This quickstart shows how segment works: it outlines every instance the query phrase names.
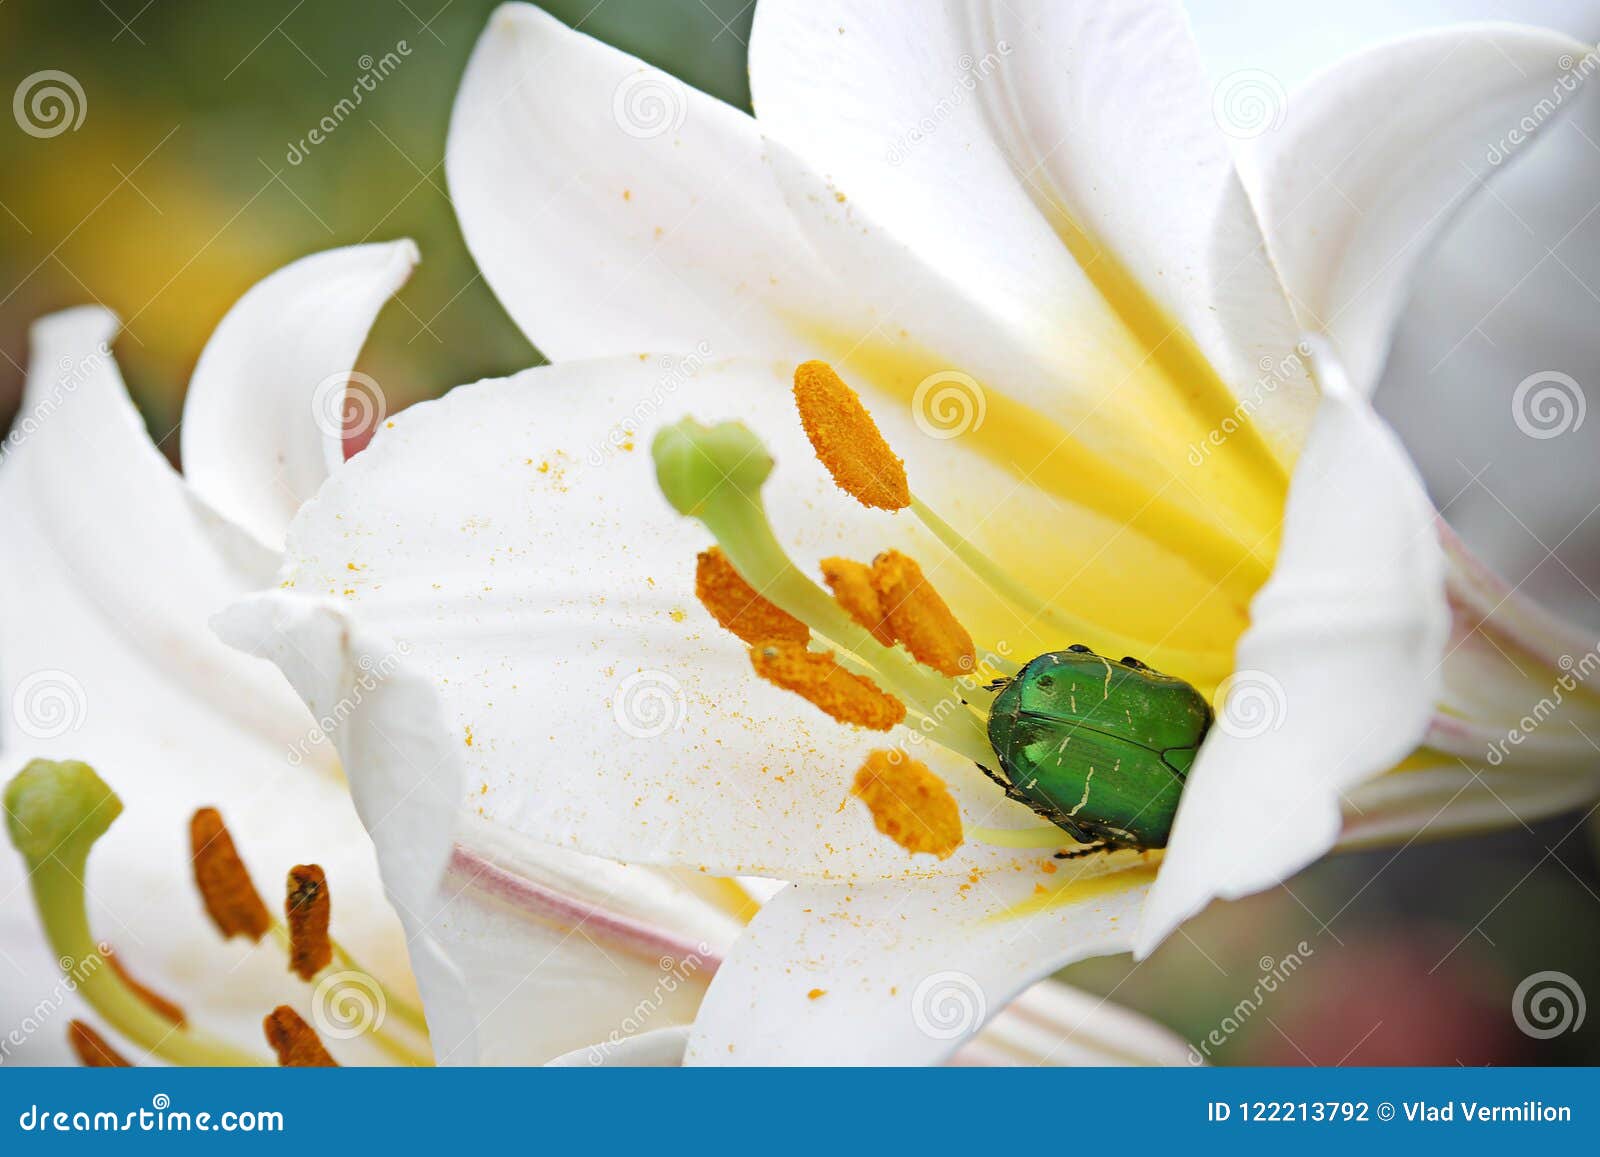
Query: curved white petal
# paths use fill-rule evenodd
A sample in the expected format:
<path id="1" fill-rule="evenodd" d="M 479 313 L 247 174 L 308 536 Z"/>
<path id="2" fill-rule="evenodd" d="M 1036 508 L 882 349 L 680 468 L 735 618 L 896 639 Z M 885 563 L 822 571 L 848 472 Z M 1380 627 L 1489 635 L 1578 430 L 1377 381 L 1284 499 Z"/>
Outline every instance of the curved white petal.
<path id="1" fill-rule="evenodd" d="M 762 142 L 750 117 L 615 49 L 574 31 L 530 4 L 506 4 L 497 9 L 474 51 L 453 110 L 446 162 L 452 197 L 465 239 L 487 281 L 523 332 L 550 358 L 560 360 L 645 349 L 702 350 L 703 354 L 782 353 L 804 357 L 794 321 L 837 316 L 826 291 L 830 279 L 789 218 L 764 160 Z"/>
<path id="2" fill-rule="evenodd" d="M 0 615 L 9 639 L 0 659 L 14 665 L 24 645 L 48 656 L 52 643 L 81 632 L 109 632 L 142 657 L 147 667 L 139 682 L 162 680 L 189 696 L 192 711 L 214 712 L 287 751 L 297 749 L 312 761 L 326 756 L 305 740 L 309 721 L 303 707 L 270 666 L 229 649 L 209 631 L 208 616 L 254 587 L 255 576 L 222 553 L 188 486 L 154 446 L 124 387 L 108 345 L 117 328 L 116 319 L 101 309 L 81 308 L 44 318 L 33 327 L 29 380 L 0 477 L 8 517 L 16 520 L 7 550 L 30 565 L 8 567 L 0 582 L 31 583 L 49 573 L 76 609 L 57 618 L 42 618 L 23 597 L 7 597 Z M 71 674 L 81 680 L 91 677 L 94 652 L 86 651 Z M 11 667 L 13 681 L 30 673 Z"/>
<path id="3" fill-rule="evenodd" d="M 834 489 L 793 414 L 786 369 L 740 362 L 660 364 L 627 358 L 550 366 L 464 388 L 401 414 L 305 508 L 293 529 L 285 588 L 247 601 L 222 622 L 229 639 L 275 658 L 323 715 L 361 660 L 380 662 L 385 647 L 408 647 L 404 665 L 432 687 L 442 734 L 413 737 L 461 766 L 462 804 L 527 840 L 635 863 L 675 864 L 720 875 L 774 875 L 785 879 L 961 871 L 1012 855 L 971 845 L 946 863 L 910 859 L 877 833 L 865 808 L 845 803 L 850 779 L 869 751 L 893 737 L 839 726 L 804 701 L 755 677 L 743 644 L 716 626 L 693 593 L 694 556 L 709 540 L 702 526 L 677 515 L 660 495 L 645 442 L 650 431 L 686 415 L 745 421 L 766 440 L 778 463 L 765 491 L 775 529 L 803 567 L 833 553 L 866 559 L 904 536 L 894 518 L 870 514 Z M 925 745 L 920 754 L 967 799 L 972 824 L 1005 826 L 1019 813 L 971 764 Z M 401 703 L 403 717 L 366 714 L 365 759 L 344 753 L 352 777 L 415 779 L 383 732 L 421 728 L 421 712 Z M 339 654 L 357 632 L 373 641 L 370 649 Z M 910 422 L 891 415 L 884 425 L 892 440 Z M 295 674 L 309 665 L 323 672 L 318 682 Z"/>
<path id="4" fill-rule="evenodd" d="M 677 1067 L 681 1065 L 689 1031 L 686 1025 L 648 1031 L 627 1039 L 608 1049 L 588 1045 L 548 1061 L 549 1067 Z"/>
<path id="5" fill-rule="evenodd" d="M 218 806 L 269 904 L 291 865 L 316 861 L 326 868 L 335 902 L 334 934 L 398 993 L 408 988 L 401 931 L 383 898 L 372 850 L 325 749 L 310 736 L 311 719 L 271 666 L 228 649 L 209 633 L 206 616 L 248 587 L 213 551 L 186 487 L 153 445 L 123 388 L 108 348 L 116 320 L 99 309 L 77 309 L 35 324 L 27 393 L 0 469 L 0 536 L 8 552 L 0 581 L 0 779 L 9 779 L 32 757 L 85 759 L 122 798 L 126 809 L 90 857 L 88 882 L 93 929 L 115 947 L 132 973 L 186 1008 L 197 1021 L 267 1055 L 260 1019 L 277 1002 L 305 1008 L 309 992 L 289 976 L 278 946 L 220 942 L 191 887 L 187 823 L 196 807 Z M 0 974 L 11 973 L 7 958 L 28 971 L 3 983 L 9 1026 L 61 988 L 52 953 L 44 947 L 18 855 L 0 846 Z M 59 1057 L 69 1016 L 82 1014 L 73 998 L 28 1040 Z M 360 1042 L 332 1043 L 336 1056 L 361 1059 Z"/>
<path id="6" fill-rule="evenodd" d="M 1031 983 L 1076 960 L 1129 950 L 1153 870 L 1137 862 L 1116 872 L 1099 857 L 1053 875 L 1042 874 L 1038 863 L 985 875 L 973 883 L 956 878 L 852 886 L 797 884 L 762 908 L 714 978 L 692 1032 L 685 1063 L 715 1065 L 806 1064 L 930 1064 L 948 1057 Z M 1041 903 L 1053 888 L 1055 903 Z"/>
<path id="7" fill-rule="evenodd" d="M 1046 979 L 1021 994 L 954 1058 L 955 1064 L 968 1060 L 981 1063 L 1060 1067 L 1089 1065 L 1178 1067 L 1198 1063 L 1193 1048 L 1169 1029 L 1110 1000 Z"/>
<path id="8" fill-rule="evenodd" d="M 1333 338 L 1358 391 L 1369 394 L 1378 378 L 1414 266 L 1455 209 L 1528 139 L 1571 103 L 1594 61 L 1585 45 L 1556 32 L 1508 24 L 1464 24 L 1445 27 L 1368 48 L 1331 66 L 1288 99 L 1283 126 L 1255 141 L 1256 152 L 1243 167 L 1273 255 L 1304 325 Z"/>
<path id="9" fill-rule="evenodd" d="M 406 281 L 419 258 L 415 244 L 406 240 L 329 250 L 297 260 L 253 286 L 223 317 L 198 360 L 185 403 L 180 437 L 184 476 L 206 504 L 273 551 L 282 550 L 284 532 L 297 509 L 344 459 L 347 378 L 381 307 Z M 366 393 L 359 401 L 363 407 L 379 406 L 382 396 Z"/>
<path id="10" fill-rule="evenodd" d="M 1581 774 L 1498 769 L 1487 765 L 1459 763 L 1395 771 L 1354 787 L 1345 796 L 1345 820 L 1338 847 L 1346 849 L 1448 837 L 1531 823 L 1590 805 L 1600 794 L 1600 769 Z"/>
<path id="11" fill-rule="evenodd" d="M 1435 512 L 1398 440 L 1364 400 L 1350 392 L 1331 363 L 1320 366 L 1324 398 L 1291 487 L 1282 544 L 1274 574 L 1252 603 L 1252 622 L 1236 651 L 1235 672 L 1183 794 L 1167 854 L 1140 931 L 1138 952 L 1147 955 L 1171 930 L 1214 898 L 1236 898 L 1277 883 L 1333 846 L 1339 835 L 1343 793 L 1399 762 L 1422 740 L 1434 711 L 1450 624 L 1444 591 L 1444 560 L 1435 529 Z"/>
<path id="12" fill-rule="evenodd" d="M 1185 331 L 1229 387 L 1240 393 L 1295 345 L 1294 322 L 1211 106 L 1210 89 L 1180 5 L 1159 0 L 1105 4 L 1063 2 L 1022 9 L 981 0 L 863 5 L 780 0 L 759 7 L 751 40 L 751 84 L 760 126 L 785 143 L 986 310 L 996 339 L 1031 348 L 1083 397 L 1116 392 L 1126 401 L 1145 364 L 1187 357 Z M 1256 418 L 1283 447 L 1296 446 L 1309 422 L 1313 393 L 1303 377 L 1256 403 Z"/>

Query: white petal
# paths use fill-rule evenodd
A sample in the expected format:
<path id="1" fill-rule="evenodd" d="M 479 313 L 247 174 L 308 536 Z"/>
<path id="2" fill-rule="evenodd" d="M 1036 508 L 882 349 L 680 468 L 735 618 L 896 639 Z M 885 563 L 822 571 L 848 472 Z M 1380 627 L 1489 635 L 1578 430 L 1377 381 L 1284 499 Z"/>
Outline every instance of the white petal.
<path id="1" fill-rule="evenodd" d="M 957 1064 L 967 1059 L 981 1063 L 1039 1066 L 1180 1066 L 1198 1063 L 1191 1045 L 1165 1027 L 1106 999 L 1048 979 L 1029 988 L 998 1016 L 954 1059 Z"/>
<path id="2" fill-rule="evenodd" d="M 576 1063 L 624 1063 L 638 1037 L 690 1023 L 708 982 L 741 925 L 660 872 L 547 849 L 534 861 L 521 854 L 505 857 L 520 869 L 514 873 L 478 852 L 459 847 L 427 928 L 465 980 L 466 1012 L 474 1028 L 470 1048 L 439 1050 L 439 1060 L 447 1064 L 540 1064 L 576 1050 L 593 1058 Z"/>
<path id="3" fill-rule="evenodd" d="M 143 657 L 148 669 L 139 680 L 159 679 L 188 693 L 195 711 L 213 712 L 287 750 L 309 750 L 306 713 L 272 667 L 228 649 L 210 633 L 207 617 L 250 589 L 254 578 L 221 554 L 190 490 L 153 444 L 128 396 L 107 345 L 118 325 L 112 315 L 87 307 L 51 316 L 34 325 L 28 387 L 0 479 L 8 518 L 16 519 L 7 550 L 30 564 L 7 568 L 3 581 L 44 586 L 53 581 L 73 600 L 74 610 L 47 619 L 24 598 L 7 598 L 0 616 L 8 636 L 1 654 L 13 665 L 24 646 L 47 658 L 54 642 L 79 631 L 109 632 Z M 71 673 L 81 681 L 93 676 L 94 651 L 86 649 Z M 31 673 L 12 665 L 13 681 Z"/>
<path id="4" fill-rule="evenodd" d="M 867 559 L 903 534 L 890 516 L 870 516 L 832 486 L 795 420 L 785 371 L 747 363 L 666 363 L 626 359 L 554 365 L 465 388 L 397 415 L 369 448 L 334 476 L 292 529 L 287 588 L 254 599 L 223 620 L 228 638 L 279 661 L 319 715 L 329 714 L 363 657 L 375 665 L 399 646 L 438 706 L 398 702 L 399 718 L 362 712 L 372 729 L 360 758 L 346 748 L 354 717 L 338 740 L 360 801 L 369 777 L 406 790 L 419 776 L 407 763 L 422 749 L 461 765 L 459 803 L 528 840 L 635 863 L 674 864 L 718 874 L 804 878 L 962 870 L 1010 853 L 971 847 L 943 864 L 912 860 L 878 834 L 863 806 L 840 807 L 864 755 L 892 738 L 834 724 L 809 704 L 754 677 L 744 645 L 718 627 L 693 594 L 694 555 L 708 543 L 703 527 L 672 512 L 657 488 L 647 435 L 686 414 L 745 420 L 766 439 L 778 463 L 765 491 L 773 523 L 801 566 L 833 553 Z M 1004 825 L 1016 811 L 971 764 L 924 746 L 921 755 L 971 804 L 970 823 Z M 382 738 L 393 729 L 412 734 L 414 747 L 402 753 Z M 369 649 L 341 652 L 357 632 L 370 640 Z M 441 733 L 426 732 L 424 718 L 436 714 Z M 443 855 L 443 836 L 435 832 L 432 861 Z"/>
<path id="5" fill-rule="evenodd" d="M 1056 3 L 1025 10 L 963 2 L 862 5 L 794 1 L 761 5 L 751 39 L 751 83 L 760 125 L 835 182 L 841 191 L 989 312 L 1000 339 L 1032 348 L 1082 397 L 1119 389 L 1124 400 L 1153 348 L 1155 362 L 1178 353 L 1174 320 L 1239 394 L 1294 346 L 1293 320 L 1211 107 L 1210 89 L 1181 9 L 1176 3 Z M 1257 400 L 1255 417 L 1284 445 L 1296 445 L 1310 419 L 1311 391 L 1299 375 L 1293 385 Z M 1132 287 L 1117 283 L 1113 268 L 1131 275 Z"/>
<path id="6" fill-rule="evenodd" d="M 686 1025 L 647 1032 L 627 1039 L 608 1049 L 591 1046 L 578 1049 L 547 1062 L 552 1067 L 677 1067 L 681 1065 L 689 1031 Z"/>
<path id="7" fill-rule="evenodd" d="M 1106 875 L 1105 856 L 1079 866 L 1082 878 L 1070 883 L 1072 867 L 1046 877 L 1035 864 L 1016 871 L 996 871 L 970 883 L 956 878 L 863 886 L 795 885 L 762 908 L 714 978 L 695 1024 L 685 1061 L 692 1064 L 930 1064 L 948 1057 L 1032 982 L 1074 961 L 1129 950 L 1152 870 L 1143 865 Z M 1041 884 L 1062 889 L 1056 905 L 1027 907 Z"/>
<path id="8" fill-rule="evenodd" d="M 549 358 L 568 359 L 645 349 L 702 350 L 702 354 L 797 353 L 803 348 L 792 322 L 834 316 L 823 289 L 830 280 L 789 218 L 768 169 L 753 119 L 524 3 L 497 8 L 470 61 L 453 113 L 446 162 L 454 206 L 475 261 L 513 319 Z"/>
<path id="9" fill-rule="evenodd" d="M 1588 808 L 1600 794 L 1600 773 L 1590 769 L 1580 774 L 1509 771 L 1480 764 L 1438 766 L 1391 772 L 1349 790 L 1344 801 L 1346 815 L 1339 848 L 1356 848 L 1454 836 L 1527 824 L 1565 812 Z"/>
<path id="10" fill-rule="evenodd" d="M 28 391 L 0 477 L 0 539 L 6 543 L 8 565 L 0 569 L 0 702 L 5 708 L 0 778 L 10 779 L 31 756 L 84 759 L 121 795 L 126 809 L 90 857 L 88 882 L 93 930 L 116 948 L 133 974 L 184 1007 L 197 1022 L 267 1056 L 260 1019 L 277 1002 L 305 1008 L 307 989 L 290 977 L 277 945 L 223 944 L 205 916 L 191 884 L 187 823 L 196 807 L 218 806 L 267 900 L 294 863 L 322 863 L 335 899 L 334 934 L 399 995 L 409 989 L 401 931 L 383 898 L 372 850 L 335 768 L 309 734 L 311 719 L 271 666 L 228 649 L 210 634 L 205 617 L 247 587 L 213 551 L 182 481 L 151 443 L 104 345 L 117 325 L 104 311 L 84 308 L 44 319 L 34 327 Z M 9 1025 L 63 989 L 32 909 L 19 856 L 0 846 L 0 972 Z M 69 1016 L 83 1014 L 75 998 L 28 1039 L 59 1056 Z M 358 1042 L 331 1043 L 344 1059 L 371 1059 Z M 26 977 L 12 975 L 7 958 L 26 969 Z"/>
<path id="11" fill-rule="evenodd" d="M 1575 100 L 1586 46 L 1559 33 L 1507 24 L 1455 25 L 1386 43 L 1347 57 L 1315 78 L 1289 100 L 1284 124 L 1255 142 L 1258 152 L 1243 166 L 1273 255 L 1304 325 L 1332 336 L 1358 391 L 1370 394 L 1382 368 L 1394 321 L 1403 306 L 1413 268 L 1455 209 L 1525 140 Z"/>
<path id="12" fill-rule="evenodd" d="M 252 287 L 222 319 L 198 360 L 185 402 L 181 438 L 183 472 L 201 500 L 273 551 L 281 551 L 284 532 L 297 509 L 343 460 L 347 378 L 383 303 L 405 283 L 418 259 L 417 247 L 409 240 L 330 250 L 295 261 Z M 381 407 L 381 394 L 367 389 L 354 402 L 362 408 Z"/>
<path id="13" fill-rule="evenodd" d="M 1326 360 L 1319 368 L 1325 397 L 1292 484 L 1282 544 L 1274 574 L 1252 603 L 1252 624 L 1237 647 L 1234 678 L 1185 788 L 1165 861 L 1140 932 L 1139 952 L 1146 955 L 1177 925 L 1217 897 L 1236 898 L 1275 884 L 1331 848 L 1339 836 L 1341 795 L 1400 761 L 1422 740 L 1433 713 L 1450 622 L 1444 594 L 1444 558 L 1435 532 L 1435 513 L 1400 443 L 1364 400 L 1354 396 Z"/>

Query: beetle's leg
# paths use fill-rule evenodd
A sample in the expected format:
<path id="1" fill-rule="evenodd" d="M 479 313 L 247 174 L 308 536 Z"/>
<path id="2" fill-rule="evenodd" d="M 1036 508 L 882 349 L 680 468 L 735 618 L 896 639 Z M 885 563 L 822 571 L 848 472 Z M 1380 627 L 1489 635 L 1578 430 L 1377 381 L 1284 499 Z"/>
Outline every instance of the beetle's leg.
<path id="1" fill-rule="evenodd" d="M 999 677 L 986 684 L 984 688 L 986 691 L 995 692 L 1002 690 L 1013 681 L 1008 677 Z"/>
<path id="2" fill-rule="evenodd" d="M 1092 843 L 1069 851 L 1059 851 L 1054 854 L 1053 858 L 1057 860 L 1069 860 L 1079 858 L 1100 852 L 1115 850 L 1116 845 L 1106 841 Z"/>

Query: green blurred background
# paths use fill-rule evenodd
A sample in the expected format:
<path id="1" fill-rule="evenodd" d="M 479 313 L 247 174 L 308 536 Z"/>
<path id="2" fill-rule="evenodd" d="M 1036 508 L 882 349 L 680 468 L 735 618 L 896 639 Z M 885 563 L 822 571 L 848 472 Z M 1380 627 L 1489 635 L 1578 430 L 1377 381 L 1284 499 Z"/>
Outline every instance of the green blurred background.
<path id="1" fill-rule="evenodd" d="M 163 449 L 172 456 L 185 382 L 206 336 L 234 299 L 265 274 L 310 251 L 367 240 L 414 237 L 424 263 L 377 325 L 361 367 L 382 382 L 391 410 L 469 380 L 516 370 L 539 360 L 476 274 L 450 213 L 441 161 L 453 91 L 494 0 L 269 0 L 251 5 L 192 0 L 11 0 L 0 4 L 0 76 L 7 94 L 36 70 L 61 69 L 79 80 L 88 106 L 81 128 L 46 140 L 0 130 L 0 418 L 14 410 L 26 361 L 26 327 L 38 314 L 98 300 L 127 322 L 116 352 L 135 398 Z M 1541 1040 L 1519 1031 L 1510 1009 L 1517 984 L 1536 972 L 1562 971 L 1585 993 L 1600 996 L 1600 888 L 1591 831 L 1576 816 L 1484 839 L 1331 859 L 1270 894 L 1215 909 L 1183 930 L 1148 964 L 1101 960 L 1071 970 L 1072 981 L 1155 1015 L 1197 1043 L 1208 1040 L 1213 1060 L 1235 1063 L 1594 1063 L 1600 1060 L 1600 1012 L 1576 1030 Z M 737 105 L 749 107 L 744 55 L 752 5 L 739 0 L 551 0 L 555 14 Z M 367 69 L 403 42 L 409 53 L 359 109 L 298 165 L 287 154 Z M 1294 975 L 1263 987 L 1296 957 Z"/>

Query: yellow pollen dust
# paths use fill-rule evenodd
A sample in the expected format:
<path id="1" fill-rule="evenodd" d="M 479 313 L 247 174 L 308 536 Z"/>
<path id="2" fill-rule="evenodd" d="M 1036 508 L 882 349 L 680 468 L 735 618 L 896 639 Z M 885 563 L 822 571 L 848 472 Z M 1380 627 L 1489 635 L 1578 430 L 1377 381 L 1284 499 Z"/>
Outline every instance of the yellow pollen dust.
<path id="1" fill-rule="evenodd" d="M 803 427 L 819 460 L 829 471 L 837 486 L 866 506 L 893 511 L 907 508 L 912 501 L 902 459 L 894 454 L 855 391 L 825 362 L 814 360 L 800 364 L 795 370 L 793 390 Z"/>
<path id="2" fill-rule="evenodd" d="M 923 764 L 897 751 L 874 750 L 856 774 L 852 794 L 863 801 L 871 813 L 877 830 L 911 853 L 931 853 L 942 859 L 948 858 L 963 842 L 963 830 L 958 806 L 945 784 Z"/>
<path id="3" fill-rule="evenodd" d="M 277 1055 L 279 1065 L 283 1067 L 338 1067 L 337 1063 L 327 1051 L 312 1028 L 289 1005 L 280 1005 L 264 1018 L 263 1026 L 267 1041 Z"/>
<path id="4" fill-rule="evenodd" d="M 316 865 L 297 865 L 289 871 L 285 907 L 290 939 L 289 951 L 291 971 L 308 982 L 331 962 L 333 953 L 329 930 L 331 901 L 323 869 Z"/>
<path id="5" fill-rule="evenodd" d="M 130 1062 L 119 1053 L 96 1031 L 83 1021 L 75 1019 L 69 1022 L 68 1031 L 69 1044 L 81 1064 L 86 1067 L 132 1067 Z"/>
<path id="6" fill-rule="evenodd" d="M 905 720 L 906 709 L 900 701 L 882 690 L 870 680 L 844 669 L 830 653 L 813 652 L 798 644 L 770 642 L 751 648 L 750 655 L 756 673 L 769 682 L 799 695 L 839 722 L 886 732 Z"/>
<path id="7" fill-rule="evenodd" d="M 714 547 L 697 555 L 695 584 L 696 596 L 721 626 L 752 646 L 770 641 L 788 642 L 803 645 L 808 641 L 810 633 L 806 625 L 764 598 L 744 580 L 720 548 Z"/>
<path id="8" fill-rule="evenodd" d="M 875 557 L 872 568 L 872 579 L 890 629 L 918 661 L 948 676 L 954 677 L 971 672 L 975 661 L 975 648 L 971 637 L 923 574 L 919 564 L 897 550 L 888 550 Z"/>
<path id="9" fill-rule="evenodd" d="M 191 853 L 195 881 L 209 915 L 225 938 L 243 935 L 256 942 L 270 929 L 271 919 L 268 909 L 255 889 L 218 811 L 213 808 L 201 808 L 193 814 L 190 827 Z"/>
<path id="10" fill-rule="evenodd" d="M 896 640 L 892 629 L 886 620 L 881 599 L 873 583 L 873 572 L 870 566 L 848 559 L 833 557 L 822 560 L 821 567 L 824 579 L 839 604 L 858 625 L 870 632 L 879 643 L 885 646 L 893 646 Z"/>

